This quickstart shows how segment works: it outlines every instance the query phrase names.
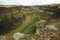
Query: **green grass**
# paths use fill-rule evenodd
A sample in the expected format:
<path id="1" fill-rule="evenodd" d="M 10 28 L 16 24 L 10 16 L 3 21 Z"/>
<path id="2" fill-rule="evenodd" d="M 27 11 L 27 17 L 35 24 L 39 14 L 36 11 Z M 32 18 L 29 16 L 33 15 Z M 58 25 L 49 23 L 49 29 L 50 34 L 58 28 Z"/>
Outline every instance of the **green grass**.
<path id="1" fill-rule="evenodd" d="M 20 32 L 22 33 L 31 25 L 36 21 L 35 16 L 34 18 L 33 14 L 28 14 L 31 18 L 31 19 L 30 23 Z"/>
<path id="2" fill-rule="evenodd" d="M 35 34 L 36 30 L 36 26 L 33 26 L 30 32 L 28 33 L 31 34 Z"/>
<path id="3" fill-rule="evenodd" d="M 28 23 L 29 24 L 24 26 L 26 27 L 23 26 L 23 27 L 19 25 L 17 25 L 16 30 L 14 30 L 6 34 L 6 35 L 10 35 L 10 36 L 17 32 L 19 32 L 19 31 L 23 33 L 28 27 L 36 21 L 34 16 L 32 15 L 34 14 L 27 14 L 26 17 L 27 15 L 30 16 L 31 19 L 30 20 Z M 19 29 L 20 27 L 23 29 Z M 22 25 L 22 24 L 21 23 L 21 25 Z M 17 29 L 17 28 L 18 28 L 18 29 Z"/>

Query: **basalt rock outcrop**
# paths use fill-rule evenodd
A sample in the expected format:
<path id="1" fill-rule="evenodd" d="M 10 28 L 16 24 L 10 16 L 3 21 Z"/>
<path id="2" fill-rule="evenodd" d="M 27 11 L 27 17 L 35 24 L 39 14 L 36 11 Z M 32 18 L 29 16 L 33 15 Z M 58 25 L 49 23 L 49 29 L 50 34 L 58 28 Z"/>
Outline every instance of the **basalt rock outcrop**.
<path id="1" fill-rule="evenodd" d="M 19 21 L 21 23 L 24 19 L 25 15 L 24 17 L 24 14 L 20 13 L 14 6 L 12 10 L 12 8 L 0 7 L 0 36 L 2 34 L 6 34 L 4 33 L 12 30 L 17 26 L 15 25 L 19 24 Z"/>

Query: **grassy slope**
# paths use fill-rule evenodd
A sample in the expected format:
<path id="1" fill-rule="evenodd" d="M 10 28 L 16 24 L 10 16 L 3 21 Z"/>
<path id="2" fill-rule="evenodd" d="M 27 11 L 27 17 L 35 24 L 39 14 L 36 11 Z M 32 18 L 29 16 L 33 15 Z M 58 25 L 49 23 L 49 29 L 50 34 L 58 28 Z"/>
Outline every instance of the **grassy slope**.
<path id="1" fill-rule="evenodd" d="M 30 23 L 20 32 L 24 33 L 25 30 L 36 21 L 35 16 L 34 18 L 33 14 L 28 15 L 31 17 Z M 33 26 L 33 28 L 34 28 L 34 27 Z"/>
<path id="2" fill-rule="evenodd" d="M 30 25 L 34 20 L 34 16 L 32 15 L 26 15 L 25 21 L 20 25 L 19 26 L 18 25 L 16 29 L 12 31 L 5 35 L 10 35 L 10 36 L 17 32 L 21 32 L 22 30 L 27 29 L 25 28 L 29 26 L 27 25 Z"/>

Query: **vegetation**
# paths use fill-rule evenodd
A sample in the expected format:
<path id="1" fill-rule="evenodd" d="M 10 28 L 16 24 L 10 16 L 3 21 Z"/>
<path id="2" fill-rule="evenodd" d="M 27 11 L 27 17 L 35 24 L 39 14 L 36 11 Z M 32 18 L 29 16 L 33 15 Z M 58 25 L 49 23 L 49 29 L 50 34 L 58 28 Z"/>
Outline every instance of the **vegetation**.
<path id="1" fill-rule="evenodd" d="M 35 34 L 36 32 L 36 25 L 35 27 L 34 25 L 29 33 L 30 34 Z"/>
<path id="2" fill-rule="evenodd" d="M 26 14 L 29 15 L 31 18 L 30 22 L 21 32 L 23 33 L 28 27 L 36 22 L 36 20 L 34 16 L 32 15 L 34 14 Z"/>
<path id="3" fill-rule="evenodd" d="M 27 27 L 33 23 L 35 19 L 34 16 L 29 14 L 30 15 L 26 15 L 25 22 L 24 20 L 22 24 L 17 26 L 16 29 L 13 30 L 6 34 L 7 35 L 12 35 L 17 32 L 23 32 L 26 31 L 24 30 L 28 28 Z"/>
<path id="4" fill-rule="evenodd" d="M 60 13 L 59 11 L 60 11 L 58 4 L 57 6 L 51 6 L 51 5 L 49 5 L 48 6 L 47 5 L 46 6 L 44 5 L 44 6 L 35 6 L 35 7 L 33 6 L 33 7 L 32 6 L 29 7 L 29 6 L 26 6 L 26 7 L 25 6 L 22 6 L 20 7 L 21 6 L 9 7 L 7 8 L 7 7 L 2 7 L 2 8 L 0 8 L 0 14 L 1 14 L 1 18 L 0 18 L 0 30 L 1 30 L 1 27 L 2 27 L 2 29 L 4 29 L 5 30 L 4 27 L 6 28 L 6 30 L 8 30 L 8 32 L 5 31 L 6 32 L 6 35 L 13 35 L 14 33 L 16 33 L 16 32 L 22 32 L 23 33 L 26 29 L 28 29 L 28 27 L 30 27 L 31 25 L 34 25 L 34 27 L 32 27 L 32 29 L 29 32 L 29 33 L 34 34 L 36 29 L 35 25 L 33 24 L 37 22 L 36 20 L 38 20 L 39 21 L 41 19 L 42 20 L 44 19 L 44 20 L 48 20 L 49 17 L 51 17 L 52 14 L 52 17 L 55 15 L 56 16 L 57 14 L 59 14 L 58 17 L 60 14 L 59 13 Z M 34 14 L 37 14 L 34 16 Z M 0 33 L 3 33 L 0 31 Z M 5 25 L 5 26 L 2 26 Z M 53 14 L 55 14 L 53 15 Z M 35 17 L 35 16 L 37 16 Z M 58 10 L 58 11 L 57 10 Z M 2 14 L 1 13 L 2 13 Z M 9 30 L 8 29 L 9 29 Z M 11 30 L 10 30 L 11 29 Z"/>

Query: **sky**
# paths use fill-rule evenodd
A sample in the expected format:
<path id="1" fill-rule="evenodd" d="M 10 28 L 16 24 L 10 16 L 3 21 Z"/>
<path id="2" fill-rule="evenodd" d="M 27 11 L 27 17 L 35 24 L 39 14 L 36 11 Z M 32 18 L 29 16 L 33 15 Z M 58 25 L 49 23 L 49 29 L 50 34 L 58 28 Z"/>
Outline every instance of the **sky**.
<path id="1" fill-rule="evenodd" d="M 0 0 L 0 5 L 42 5 L 47 4 L 51 4 L 55 3 L 56 4 L 60 4 L 60 0 Z"/>

